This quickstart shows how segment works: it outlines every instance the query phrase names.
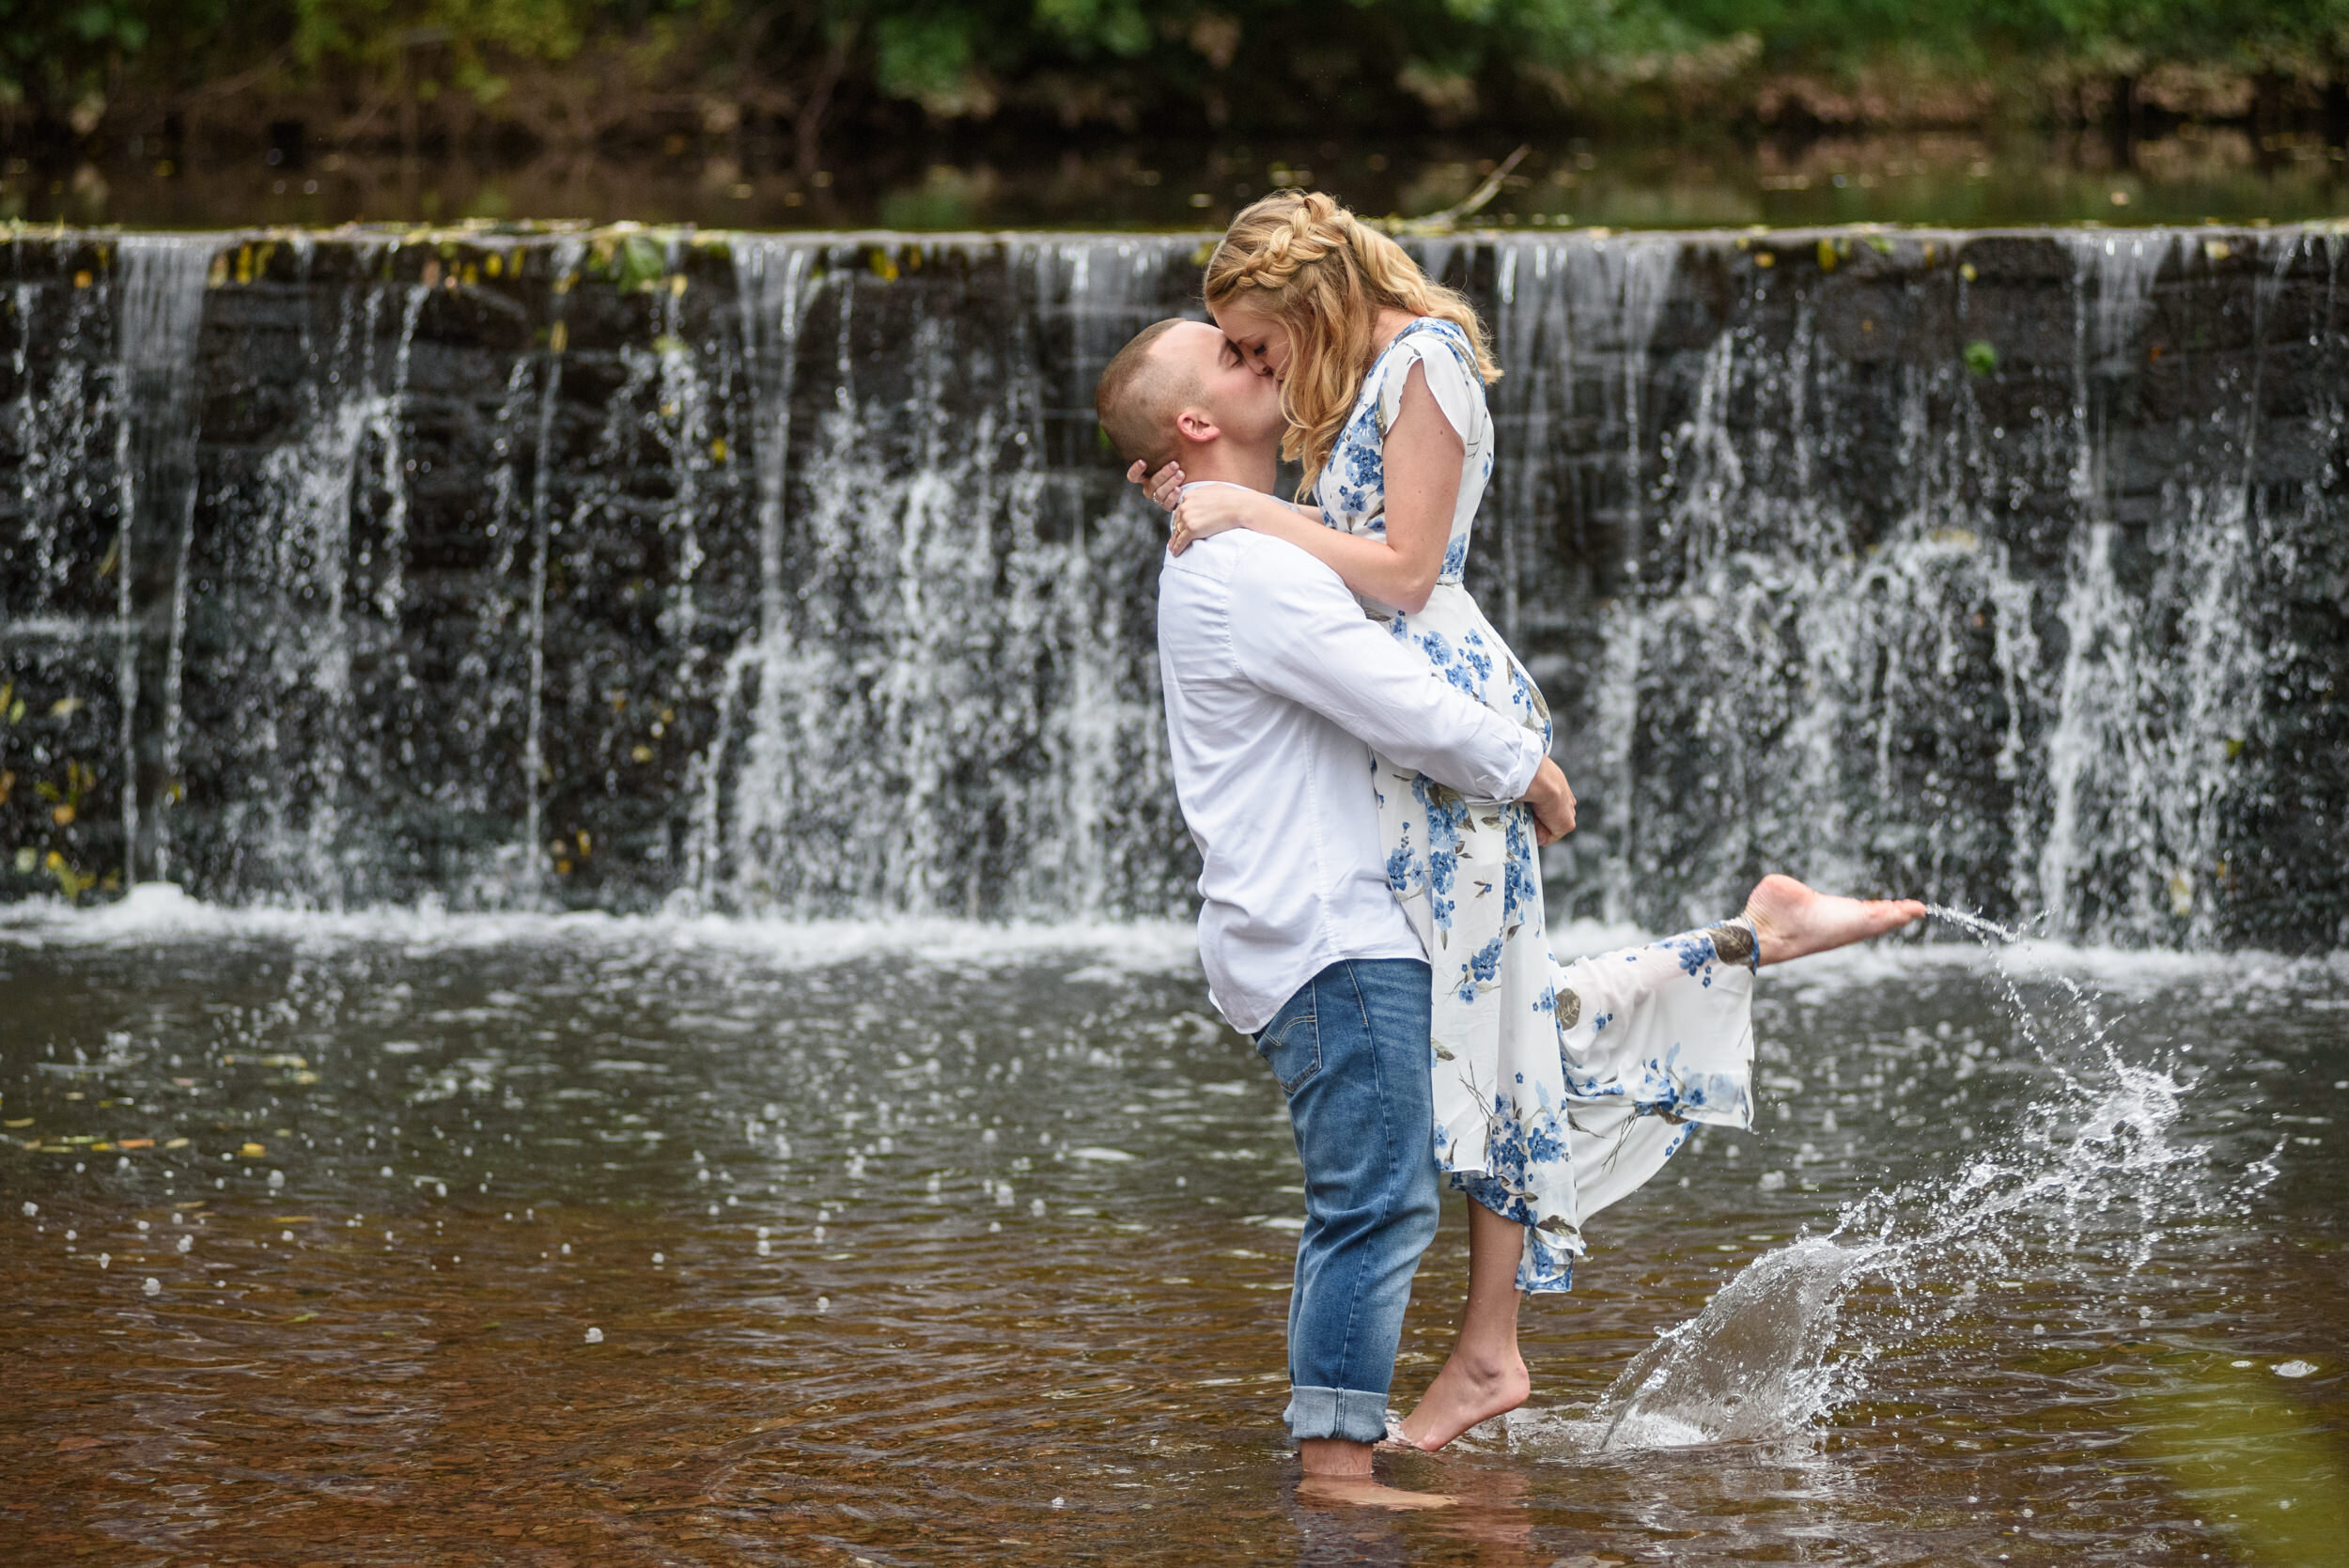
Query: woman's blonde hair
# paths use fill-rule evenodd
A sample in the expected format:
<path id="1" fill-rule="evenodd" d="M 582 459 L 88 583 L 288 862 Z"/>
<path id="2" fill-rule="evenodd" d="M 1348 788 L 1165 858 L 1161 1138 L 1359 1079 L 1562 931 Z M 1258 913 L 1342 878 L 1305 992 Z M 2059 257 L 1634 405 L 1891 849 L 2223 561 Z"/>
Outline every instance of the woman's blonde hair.
<path id="1" fill-rule="evenodd" d="M 1281 406 L 1288 423 L 1282 456 L 1301 460 L 1305 475 L 1297 494 L 1303 499 L 1325 465 L 1375 359 L 1377 318 L 1384 307 L 1454 322 L 1468 336 L 1481 379 L 1488 384 L 1500 377 L 1486 330 L 1464 295 L 1431 280 L 1395 241 L 1361 223 L 1330 195 L 1285 190 L 1259 199 L 1238 214 L 1208 260 L 1203 287 L 1210 309 L 1231 305 L 1269 318 L 1287 330 L 1292 354 L 1281 392 Z"/>

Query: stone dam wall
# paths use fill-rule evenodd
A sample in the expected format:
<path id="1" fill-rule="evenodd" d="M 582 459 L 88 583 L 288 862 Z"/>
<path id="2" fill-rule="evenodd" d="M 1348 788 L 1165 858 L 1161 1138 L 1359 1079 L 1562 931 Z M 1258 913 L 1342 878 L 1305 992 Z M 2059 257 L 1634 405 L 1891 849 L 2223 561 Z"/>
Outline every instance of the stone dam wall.
<path id="1" fill-rule="evenodd" d="M 0 250 L 0 895 L 97 897 L 159 877 L 213 900 L 1063 919 L 1185 912 L 1196 869 L 1164 768 L 1151 632 L 1162 522 L 1122 484 L 1090 416 L 1099 366 L 1143 323 L 1196 308 L 1201 236 L 743 235 L 471 230 L 179 236 L 19 230 Z M 1502 458 L 1478 526 L 1470 582 L 1549 693 L 1584 826 L 1547 862 L 1553 914 L 1672 923 L 1728 908 L 1762 869 L 1932 898 L 2099 943 L 2330 949 L 2349 939 L 2349 527 L 2341 490 L 2349 345 L 2339 232 L 2310 229 L 1491 236 L 1416 242 L 1424 264 L 1475 297 L 1498 338 Z"/>

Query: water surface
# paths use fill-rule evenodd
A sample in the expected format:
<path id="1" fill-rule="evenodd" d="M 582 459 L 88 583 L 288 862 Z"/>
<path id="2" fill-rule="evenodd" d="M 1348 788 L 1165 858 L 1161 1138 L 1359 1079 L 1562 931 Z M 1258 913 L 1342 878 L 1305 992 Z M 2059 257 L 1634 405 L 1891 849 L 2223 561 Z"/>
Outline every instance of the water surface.
<path id="1" fill-rule="evenodd" d="M 2338 962 L 2045 953 L 2000 967 L 1965 947 L 1890 951 L 1766 974 L 1757 1011 L 1766 1092 L 1757 1135 L 1705 1134 L 1648 1189 L 1600 1220 L 1576 1292 L 1527 1311 L 1533 1402 L 1440 1458 L 1382 1458 L 1387 1479 L 1463 1498 L 1445 1514 L 1373 1517 L 1300 1501 L 1278 1426 L 1288 1268 L 1302 1197 L 1277 1086 L 1207 1005 L 1181 929 L 1029 930 L 386 916 L 15 911 L 0 918 L 0 1268 L 7 1526 L 26 1561 L 100 1551 L 141 1562 L 1139 1562 L 2284 1561 L 2341 1508 L 2344 1168 L 2334 1121 L 2349 1109 L 2349 970 Z M 1465 1280 L 1465 1225 L 1454 1198 L 1408 1327 L 1399 1399 L 1433 1374 Z M 1735 1279 L 1728 1312 L 1662 1343 Z"/>

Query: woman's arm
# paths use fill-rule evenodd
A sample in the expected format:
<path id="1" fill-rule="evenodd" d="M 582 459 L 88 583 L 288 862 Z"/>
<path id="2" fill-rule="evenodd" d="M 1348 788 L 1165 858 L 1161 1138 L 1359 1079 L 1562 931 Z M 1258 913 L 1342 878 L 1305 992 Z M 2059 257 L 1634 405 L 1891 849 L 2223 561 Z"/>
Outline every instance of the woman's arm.
<path id="1" fill-rule="evenodd" d="M 1242 526 L 1293 543 L 1330 566 L 1356 594 L 1410 613 L 1423 609 L 1442 568 L 1466 448 L 1427 389 L 1420 365 L 1412 365 L 1396 416 L 1384 442 L 1386 535 L 1383 539 L 1351 535 L 1321 524 L 1315 513 L 1292 507 L 1262 493 L 1221 485 L 1204 487 L 1184 498 L 1175 514 L 1174 553 L 1191 540 Z"/>

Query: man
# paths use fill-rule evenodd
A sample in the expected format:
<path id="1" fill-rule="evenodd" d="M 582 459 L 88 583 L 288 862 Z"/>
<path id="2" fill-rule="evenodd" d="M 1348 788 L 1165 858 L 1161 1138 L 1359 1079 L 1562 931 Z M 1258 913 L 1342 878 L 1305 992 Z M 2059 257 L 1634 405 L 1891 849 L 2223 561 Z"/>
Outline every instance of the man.
<path id="1" fill-rule="evenodd" d="M 1212 999 L 1234 1027 L 1251 1034 L 1283 1087 L 1308 1192 L 1289 1316 L 1290 1432 L 1318 1489 L 1388 1504 L 1417 1500 L 1370 1483 L 1372 1446 L 1387 1435 L 1386 1405 L 1415 1265 L 1436 1233 L 1439 1204 L 1429 1064 L 1431 968 L 1387 880 L 1373 787 L 1373 750 L 1477 800 L 1524 800 L 1546 845 L 1574 827 L 1575 798 L 1533 733 L 1454 690 L 1367 617 L 1335 572 L 1287 542 L 1240 529 L 1203 539 L 1162 563 L 1158 624 L 1160 673 L 1178 798 L 1202 859 L 1200 947 Z M 1221 483 L 1272 490 L 1283 423 L 1276 381 L 1252 370 L 1211 325 L 1174 319 L 1146 328 L 1110 363 L 1096 396 L 1101 426 L 1122 453 L 1153 472 L 1176 461 L 1190 485 Z M 1496 1285 L 1470 1299 L 1460 1344 L 1405 1432 L 1429 1448 L 1525 1398 L 1525 1371 L 1515 1346 L 1514 1247 Z M 1923 908 L 1825 898 L 1777 877 L 1757 890 L 1742 959 L 1768 963 L 1904 924 Z"/>

